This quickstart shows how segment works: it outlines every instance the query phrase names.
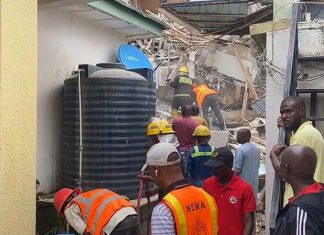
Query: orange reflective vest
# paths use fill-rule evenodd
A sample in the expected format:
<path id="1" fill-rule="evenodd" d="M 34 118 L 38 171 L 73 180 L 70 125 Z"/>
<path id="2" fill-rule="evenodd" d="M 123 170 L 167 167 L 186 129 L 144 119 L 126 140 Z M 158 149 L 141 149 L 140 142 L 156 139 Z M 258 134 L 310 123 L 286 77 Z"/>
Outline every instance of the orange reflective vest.
<path id="1" fill-rule="evenodd" d="M 175 222 L 176 234 L 179 235 L 217 235 L 218 229 L 218 210 L 214 198 L 212 197 L 202 189 L 191 185 L 186 187 L 174 190 L 167 194 L 163 199 L 164 203 L 171 209 Z"/>
<path id="2" fill-rule="evenodd" d="M 207 88 L 209 87 L 205 85 L 202 85 L 198 86 L 194 88 L 193 89 L 194 93 L 195 92 L 197 99 L 198 105 L 201 109 L 203 103 L 206 96 L 212 94 L 218 94 L 218 92 L 209 88 Z"/>
<path id="3" fill-rule="evenodd" d="M 126 197 L 117 194 L 109 190 L 105 189 L 98 189 L 85 192 L 79 195 L 72 200 L 72 203 L 76 203 L 80 208 L 82 217 L 87 226 L 87 232 L 89 232 L 93 235 L 102 235 L 102 230 L 109 221 L 114 214 L 119 210 L 124 207 L 134 207 L 128 200 Z"/>

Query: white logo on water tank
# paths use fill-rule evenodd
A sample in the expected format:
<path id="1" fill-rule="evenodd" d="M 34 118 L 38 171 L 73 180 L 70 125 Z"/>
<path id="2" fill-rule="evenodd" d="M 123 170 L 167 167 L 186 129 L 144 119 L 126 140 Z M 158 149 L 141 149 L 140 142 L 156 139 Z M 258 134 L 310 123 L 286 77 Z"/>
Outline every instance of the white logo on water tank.
<path id="1" fill-rule="evenodd" d="M 126 55 L 125 54 L 126 59 L 133 61 L 139 62 L 139 59 L 132 56 Z"/>

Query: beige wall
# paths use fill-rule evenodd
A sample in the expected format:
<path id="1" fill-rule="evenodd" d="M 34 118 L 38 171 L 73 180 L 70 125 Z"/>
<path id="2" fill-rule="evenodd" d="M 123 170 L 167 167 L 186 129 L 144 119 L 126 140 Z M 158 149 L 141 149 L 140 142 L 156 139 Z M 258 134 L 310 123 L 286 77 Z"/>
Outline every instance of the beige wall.
<path id="1" fill-rule="evenodd" d="M 36 73 L 37 59 L 37 1 L 33 0 L 21 0 L 17 1 L 9 0 L 0 0 L 0 7 L 1 11 L 0 18 L 0 51 L 0 81 L 1 85 L 0 90 L 0 202 L 0 235 L 7 235 L 21 234 L 28 235 L 35 235 L 35 207 L 36 203 L 35 198 L 35 175 L 36 166 L 35 162 L 36 144 L 36 99 L 37 77 Z"/>

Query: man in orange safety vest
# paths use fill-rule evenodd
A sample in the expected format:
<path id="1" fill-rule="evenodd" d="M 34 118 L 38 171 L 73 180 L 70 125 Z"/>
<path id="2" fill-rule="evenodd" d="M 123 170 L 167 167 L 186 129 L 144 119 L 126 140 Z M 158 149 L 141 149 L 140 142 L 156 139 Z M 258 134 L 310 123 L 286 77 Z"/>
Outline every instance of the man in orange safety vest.
<path id="1" fill-rule="evenodd" d="M 224 119 L 220 109 L 219 101 L 217 96 L 219 92 L 209 88 L 206 84 L 198 85 L 194 84 L 193 89 L 194 94 L 197 105 L 198 104 L 199 108 L 202 108 L 203 114 L 204 119 L 209 123 L 208 112 L 210 107 L 214 113 L 215 117 L 218 119 L 219 127 L 222 131 L 225 128 Z M 209 126 L 211 126 L 210 123 Z"/>
<path id="2" fill-rule="evenodd" d="M 161 234 L 176 235 L 195 235 L 202 234 L 217 235 L 218 227 L 218 212 L 215 200 L 202 189 L 192 185 L 189 180 L 184 178 L 181 167 L 179 154 L 174 146 L 169 143 L 158 143 L 151 147 L 147 154 L 146 164 L 143 166 L 142 171 L 146 170 L 157 184 L 159 188 L 164 190 L 164 196 L 161 202 L 153 208 L 151 223 L 151 235 Z"/>
<path id="3" fill-rule="evenodd" d="M 84 235 L 138 235 L 139 231 L 139 219 L 133 205 L 129 202 L 127 198 L 119 195 L 107 189 L 98 189 L 80 193 L 80 189 L 75 189 L 63 188 L 56 193 L 54 197 L 54 206 L 58 214 L 65 219 L 67 223 L 73 227 L 79 234 Z"/>

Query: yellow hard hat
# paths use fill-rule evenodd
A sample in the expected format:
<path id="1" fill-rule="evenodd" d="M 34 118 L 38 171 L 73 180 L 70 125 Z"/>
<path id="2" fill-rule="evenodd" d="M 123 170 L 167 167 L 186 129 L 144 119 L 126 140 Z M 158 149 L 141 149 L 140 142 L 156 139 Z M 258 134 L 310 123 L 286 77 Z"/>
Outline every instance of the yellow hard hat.
<path id="1" fill-rule="evenodd" d="M 159 134 L 172 134 L 176 132 L 173 130 L 171 124 L 167 121 L 168 120 L 162 119 L 160 123 L 160 127 Z"/>
<path id="2" fill-rule="evenodd" d="M 160 131 L 160 124 L 157 122 L 151 122 L 147 127 L 147 136 L 151 136 L 158 135 Z"/>
<path id="3" fill-rule="evenodd" d="M 181 66 L 179 70 L 179 72 L 188 73 L 189 71 L 188 72 L 188 67 L 184 66 Z"/>
<path id="4" fill-rule="evenodd" d="M 209 128 L 203 125 L 200 125 L 195 128 L 193 136 L 198 137 L 206 137 L 210 136 L 210 132 Z"/>

